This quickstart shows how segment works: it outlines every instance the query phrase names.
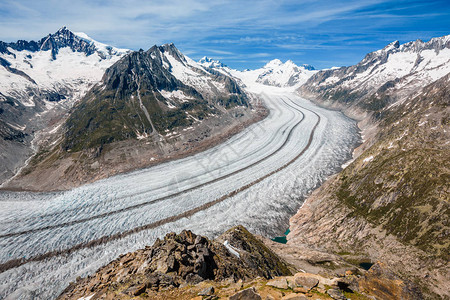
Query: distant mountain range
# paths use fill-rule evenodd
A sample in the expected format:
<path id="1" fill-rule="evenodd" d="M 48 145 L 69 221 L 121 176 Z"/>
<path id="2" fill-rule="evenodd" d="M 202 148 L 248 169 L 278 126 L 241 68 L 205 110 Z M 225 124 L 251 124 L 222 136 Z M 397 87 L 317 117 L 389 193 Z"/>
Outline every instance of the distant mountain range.
<path id="1" fill-rule="evenodd" d="M 313 66 L 304 64 L 305 65 L 298 66 L 290 60 L 289 60 L 284 63 L 277 59 L 271 61 L 261 68 L 253 70 L 248 70 L 240 71 L 229 68 L 221 62 L 204 56 L 199 62 L 203 67 L 212 68 L 238 78 L 242 80 L 247 87 L 255 84 L 255 83 L 269 86 L 282 87 L 290 87 L 297 88 L 307 81 L 307 79 L 317 72 Z"/>
<path id="2" fill-rule="evenodd" d="M 299 89 L 304 96 L 319 98 L 329 105 L 355 105 L 363 110 L 378 111 L 399 100 L 403 100 L 428 84 L 441 78 L 450 72 L 450 35 L 434 38 L 427 42 L 419 40 L 400 45 L 398 41 L 392 42 L 384 48 L 367 54 L 363 60 L 354 66 L 331 69 L 319 72 L 313 76 Z"/>

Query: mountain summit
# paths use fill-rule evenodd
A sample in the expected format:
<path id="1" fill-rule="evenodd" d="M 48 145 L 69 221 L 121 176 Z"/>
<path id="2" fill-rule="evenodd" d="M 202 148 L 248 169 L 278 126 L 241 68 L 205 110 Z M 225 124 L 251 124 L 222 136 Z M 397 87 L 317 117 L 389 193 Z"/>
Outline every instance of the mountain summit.
<path id="1" fill-rule="evenodd" d="M 284 63 L 278 59 L 274 59 L 266 64 L 260 71 L 256 81 L 265 85 L 268 85 L 280 87 L 290 87 L 299 86 L 303 84 L 306 80 L 316 72 L 312 66 L 308 65 L 304 65 L 300 66 L 296 65 L 293 61 L 289 60 Z"/>
<path id="2" fill-rule="evenodd" d="M 161 134 L 168 130 L 172 130 L 178 127 L 186 127 L 207 118 L 209 114 L 220 114 L 220 107 L 231 108 L 237 105 L 248 107 L 247 97 L 240 89 L 233 79 L 219 73 L 210 73 L 185 56 L 172 44 L 167 44 L 160 46 L 153 46 L 147 51 L 137 51 L 131 53 L 106 70 L 101 83 L 93 89 L 75 110 L 67 123 L 66 141 L 64 145 L 68 149 L 80 150 L 132 137 L 146 137 L 152 134 Z M 108 115 L 99 114 L 99 111 L 109 111 Z"/>
<path id="3" fill-rule="evenodd" d="M 210 68 L 222 68 L 227 66 L 221 62 L 220 61 L 209 58 L 206 56 L 204 56 L 204 57 L 200 59 L 198 63 L 205 67 Z"/>
<path id="4" fill-rule="evenodd" d="M 127 49 L 120 49 L 100 43 L 87 36 L 85 33 L 74 33 L 65 26 L 62 26 L 58 31 L 53 34 L 49 34 L 38 41 L 27 41 L 21 40 L 11 43 L 0 42 L 0 53 L 13 54 L 8 48 L 18 51 L 24 51 L 24 50 L 32 52 L 45 51 L 51 51 L 51 57 L 55 60 L 60 49 L 68 47 L 75 52 L 80 52 L 85 53 L 87 56 L 98 53 L 102 59 L 112 55 L 120 56 L 130 51 Z"/>

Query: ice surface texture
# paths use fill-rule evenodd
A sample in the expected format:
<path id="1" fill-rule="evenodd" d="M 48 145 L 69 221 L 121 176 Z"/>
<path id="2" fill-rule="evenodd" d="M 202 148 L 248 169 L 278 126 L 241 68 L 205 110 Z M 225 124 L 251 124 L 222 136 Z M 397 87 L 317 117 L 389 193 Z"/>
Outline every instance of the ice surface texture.
<path id="1" fill-rule="evenodd" d="M 250 231 L 272 237 L 285 231 L 289 218 L 302 204 L 304 196 L 331 174 L 336 172 L 344 162 L 350 158 L 352 149 L 359 140 L 355 123 L 339 113 L 320 108 L 294 94 L 287 92 L 274 93 L 268 88 L 262 95 L 271 112 L 265 120 L 251 126 L 224 143 L 199 154 L 146 169 L 113 177 L 62 193 L 0 193 L 1 208 L 0 215 L 0 263 L 5 263 L 14 259 L 27 259 L 52 252 L 47 259 L 28 262 L 0 273 L 0 298 L 49 298 L 57 295 L 78 276 L 85 276 L 123 253 L 142 248 L 170 231 L 192 230 L 196 233 L 214 237 L 234 225 L 241 224 L 247 227 Z M 183 213 L 218 199 L 223 200 L 205 209 L 181 218 Z M 286 165 L 302 152 L 301 156 L 283 169 L 258 182 L 262 178 Z M 91 247 L 84 245 L 104 237 L 104 242 Z M 171 221 L 154 223 L 174 216 L 179 216 Z M 69 254 L 63 251 L 73 247 L 79 247 Z"/>

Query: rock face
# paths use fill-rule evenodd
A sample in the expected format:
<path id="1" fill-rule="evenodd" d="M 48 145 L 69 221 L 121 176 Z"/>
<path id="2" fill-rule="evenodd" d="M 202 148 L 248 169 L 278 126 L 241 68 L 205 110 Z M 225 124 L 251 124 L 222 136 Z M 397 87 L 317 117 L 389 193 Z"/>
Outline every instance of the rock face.
<path id="1" fill-rule="evenodd" d="M 406 299 L 410 300 L 417 299 L 423 299 L 422 295 L 418 287 L 409 281 L 404 281 L 391 271 L 387 269 L 385 264 L 381 263 L 377 263 L 371 267 L 367 273 L 362 278 L 359 282 L 359 285 L 362 291 L 371 291 L 371 294 L 378 299 Z"/>
<path id="2" fill-rule="evenodd" d="M 88 296 L 94 293 L 98 296 L 103 295 L 112 295 L 119 292 L 125 295 L 140 295 L 147 290 L 158 291 L 172 287 L 178 287 L 184 284 L 197 284 L 206 280 L 212 280 L 219 281 L 229 279 L 233 281 L 261 277 L 270 278 L 281 275 L 289 275 L 290 272 L 285 263 L 241 226 L 228 230 L 219 240 L 211 241 L 204 237 L 196 235 L 189 231 L 184 231 L 179 234 L 171 233 L 167 234 L 163 240 L 157 240 L 153 246 L 120 257 L 106 266 L 98 270 L 96 274 L 71 284 L 58 299 L 75 299 Z M 220 242 L 224 237 L 239 254 L 239 258 Z"/>
<path id="3" fill-rule="evenodd" d="M 449 152 L 450 74 L 445 75 L 422 89 L 408 90 L 410 95 L 406 97 L 397 90 L 397 85 L 379 92 L 369 86 L 370 79 L 365 87 L 367 92 L 388 95 L 390 100 L 376 108 L 369 105 L 373 99 L 365 96 L 347 99 L 344 110 L 353 109 L 364 109 L 368 116 L 363 122 L 375 125 L 375 134 L 365 136 L 366 140 L 359 150 L 360 155 L 339 174 L 332 178 L 312 194 L 296 215 L 292 217 L 288 244 L 313 245 L 337 253 L 343 253 L 353 260 L 383 261 L 394 271 L 420 283 L 426 295 L 436 298 L 450 297 L 450 289 L 445 279 L 450 276 L 448 265 L 450 218 L 450 206 L 446 195 L 449 188 L 448 170 L 450 166 L 447 157 Z M 414 76 L 422 72 L 434 74 L 432 70 L 446 70 L 449 66 L 448 55 L 442 56 L 449 51 L 448 37 L 434 39 L 427 43 L 418 42 L 401 46 L 396 44 L 368 55 L 360 64 L 340 71 L 317 74 L 304 88 L 316 95 L 318 103 L 330 102 L 323 97 L 327 92 L 331 95 L 341 88 L 348 87 L 343 83 L 361 77 L 343 77 L 341 83 L 326 88 L 326 78 L 319 79 L 320 76 L 360 70 L 364 66 L 374 74 L 383 74 L 381 66 L 390 63 L 390 58 L 405 51 L 421 57 L 430 51 L 439 57 L 430 60 L 426 67 L 420 69 L 421 63 L 419 58 L 416 71 L 407 76 Z M 443 63 L 431 68 L 440 58 L 444 59 Z M 424 74 L 422 84 L 432 80 Z M 368 67 L 370 61 L 379 62 Z M 373 67 L 379 64 L 380 69 Z"/>

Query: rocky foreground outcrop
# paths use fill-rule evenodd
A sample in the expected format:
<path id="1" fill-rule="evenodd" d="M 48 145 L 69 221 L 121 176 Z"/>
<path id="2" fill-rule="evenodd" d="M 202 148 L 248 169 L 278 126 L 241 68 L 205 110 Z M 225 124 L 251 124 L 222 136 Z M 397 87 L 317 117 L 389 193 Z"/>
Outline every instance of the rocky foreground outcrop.
<path id="1" fill-rule="evenodd" d="M 58 299 L 172 299 L 243 299 L 307 299 L 314 296 L 315 299 L 374 299 L 421 299 L 421 295 L 414 284 L 403 281 L 381 264 L 377 264 L 368 272 L 347 263 L 337 256 L 306 248 L 293 249 L 289 246 L 281 246 L 268 241 L 263 238 L 254 236 L 240 225 L 229 230 L 213 241 L 185 230 L 179 234 L 169 233 L 161 240 L 157 240 L 153 246 L 123 255 L 87 278 L 78 278 L 76 282 L 70 284 Z M 285 262 L 275 252 L 288 259 L 290 263 Z M 310 273 L 313 267 L 316 273 Z"/>
<path id="2" fill-rule="evenodd" d="M 206 280 L 222 281 L 227 279 L 233 282 L 240 280 L 247 280 L 258 277 L 271 278 L 277 276 L 292 274 L 287 265 L 282 261 L 267 247 L 244 228 L 240 226 L 230 229 L 215 242 L 186 230 L 179 234 L 168 233 L 163 240 L 157 240 L 153 246 L 124 255 L 102 268 L 94 275 L 71 284 L 60 297 L 60 299 L 77 299 L 82 296 L 96 295 L 96 297 L 103 295 L 108 296 L 118 294 L 122 297 L 156 293 L 165 289 L 189 285 L 194 285 Z"/>

